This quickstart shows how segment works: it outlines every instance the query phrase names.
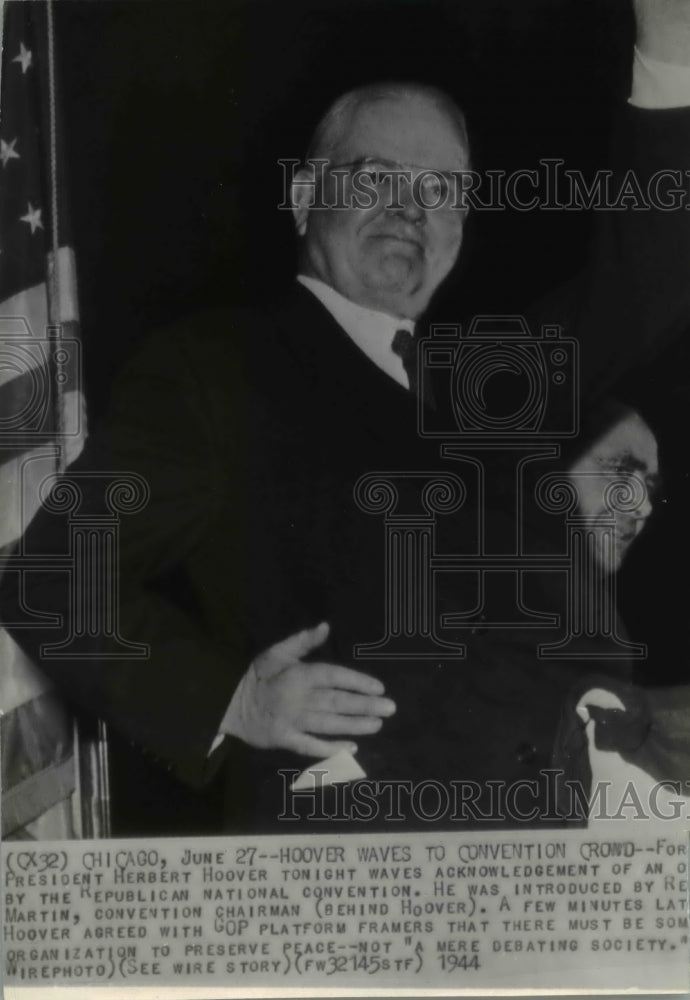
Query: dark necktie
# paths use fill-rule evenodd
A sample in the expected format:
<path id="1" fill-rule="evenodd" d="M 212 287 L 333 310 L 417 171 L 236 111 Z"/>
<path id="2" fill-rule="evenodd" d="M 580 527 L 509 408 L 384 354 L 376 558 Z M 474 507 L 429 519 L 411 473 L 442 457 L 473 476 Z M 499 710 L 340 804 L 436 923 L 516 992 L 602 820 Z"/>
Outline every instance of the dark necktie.
<path id="1" fill-rule="evenodd" d="M 395 333 L 391 346 L 392 351 L 401 358 L 404 369 L 408 377 L 410 392 L 417 393 L 418 386 L 417 357 L 416 341 L 414 336 L 408 329 L 398 329 Z"/>

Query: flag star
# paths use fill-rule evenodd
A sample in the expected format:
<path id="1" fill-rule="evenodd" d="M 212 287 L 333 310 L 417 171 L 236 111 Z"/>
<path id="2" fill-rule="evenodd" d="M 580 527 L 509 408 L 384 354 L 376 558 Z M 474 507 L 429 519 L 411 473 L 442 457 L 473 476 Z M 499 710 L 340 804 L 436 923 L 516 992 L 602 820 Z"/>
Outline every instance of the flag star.
<path id="1" fill-rule="evenodd" d="M 27 70 L 32 64 L 32 51 L 26 48 L 23 42 L 20 45 L 20 53 L 11 61 L 20 63 L 22 69 L 22 73 L 25 74 Z"/>
<path id="2" fill-rule="evenodd" d="M 15 158 L 20 159 L 20 154 L 15 149 L 17 138 L 8 143 L 3 140 L 0 140 L 0 161 L 4 169 L 11 158 Z"/>
<path id="3" fill-rule="evenodd" d="M 23 221 L 30 225 L 32 236 L 38 228 L 44 229 L 41 218 L 42 210 L 39 208 L 33 208 L 31 202 L 28 202 L 28 211 L 24 216 L 20 217 L 20 221 Z"/>

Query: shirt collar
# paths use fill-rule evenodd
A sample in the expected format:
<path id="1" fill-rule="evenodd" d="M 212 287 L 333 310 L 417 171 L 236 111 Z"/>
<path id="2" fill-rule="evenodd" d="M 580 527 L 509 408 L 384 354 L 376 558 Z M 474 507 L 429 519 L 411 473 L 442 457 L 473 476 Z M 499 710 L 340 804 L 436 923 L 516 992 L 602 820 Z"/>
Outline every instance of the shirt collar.
<path id="1" fill-rule="evenodd" d="M 364 307 L 347 299 L 326 283 L 312 277 L 300 274 L 296 279 L 317 297 L 359 349 L 383 371 L 403 386 L 409 387 L 409 381 L 400 357 L 392 351 L 391 345 L 396 331 L 404 328 L 413 334 L 415 325 L 413 320 L 396 317 Z"/>

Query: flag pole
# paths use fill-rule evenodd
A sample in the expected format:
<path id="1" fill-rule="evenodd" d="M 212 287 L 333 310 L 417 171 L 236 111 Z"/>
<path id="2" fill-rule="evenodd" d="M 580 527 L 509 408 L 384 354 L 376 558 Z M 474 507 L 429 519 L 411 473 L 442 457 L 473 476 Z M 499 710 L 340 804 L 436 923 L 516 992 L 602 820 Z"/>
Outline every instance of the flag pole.
<path id="1" fill-rule="evenodd" d="M 4 34 L 5 12 L 5 0 L 0 0 L 0 68 L 3 64 L 4 46 Z M 0 110 L 2 106 L 2 73 L 0 70 Z M 2 124 L 1 115 L 1 109 L 0 112 L 0 125 Z"/>
<path id="2" fill-rule="evenodd" d="M 2 123 L 2 115 L 1 111 L 2 105 L 2 95 L 3 75 L 2 71 L 4 48 L 4 30 L 5 0 L 0 0 L 0 126 Z M 2 801 L 3 793 L 2 784 L 3 762 L 0 756 L 0 831 L 2 828 Z M 2 979 L 0 976 L 0 996 L 4 997 L 4 987 L 2 983 Z M 0 905 L 3 905 L 2 893 L 0 888 Z M 3 713 L 2 706 L 0 702 L 0 717 Z"/>
<path id="3" fill-rule="evenodd" d="M 52 374 L 55 390 L 53 394 L 54 416 L 58 444 L 56 460 L 58 474 L 64 473 L 66 465 L 64 383 L 57 377 L 57 367 L 54 355 L 59 346 L 65 323 L 77 321 L 76 277 L 73 256 L 67 248 L 60 249 L 58 128 L 57 113 L 57 78 L 55 60 L 54 0 L 46 0 L 46 15 L 48 68 L 49 158 L 49 185 L 51 232 L 51 249 L 48 256 L 47 291 Z M 95 732 L 86 734 L 84 726 L 75 720 L 75 740 L 76 784 L 78 803 L 76 812 L 80 827 L 80 836 L 99 839 L 111 835 L 110 820 L 108 750 L 107 727 L 101 719 L 97 721 Z"/>

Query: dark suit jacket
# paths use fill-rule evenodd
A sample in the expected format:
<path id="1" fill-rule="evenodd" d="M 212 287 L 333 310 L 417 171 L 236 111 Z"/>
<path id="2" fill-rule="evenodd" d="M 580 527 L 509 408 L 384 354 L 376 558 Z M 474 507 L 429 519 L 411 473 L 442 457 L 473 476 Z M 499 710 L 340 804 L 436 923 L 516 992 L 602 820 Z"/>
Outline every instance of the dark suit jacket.
<path id="1" fill-rule="evenodd" d="M 354 645 L 380 640 L 385 618 L 384 529 L 382 518 L 363 512 L 354 500 L 354 484 L 366 472 L 464 472 L 459 463 L 440 459 L 438 447 L 417 435 L 417 399 L 370 363 L 310 292 L 300 287 L 282 309 L 267 313 L 227 311 L 204 315 L 150 339 L 118 380 L 109 419 L 68 473 L 133 471 L 147 480 L 151 498 L 140 512 L 120 515 L 118 587 L 121 637 L 151 646 L 148 659 L 67 658 L 53 661 L 40 656 L 40 644 L 62 637 L 40 628 L 14 629 L 16 638 L 80 707 L 103 717 L 119 735 L 166 771 L 172 797 L 179 781 L 207 793 L 196 802 L 185 800 L 175 832 L 209 832 L 215 821 L 204 800 L 214 794 L 222 803 L 225 827 L 270 829 L 281 793 L 275 777 L 277 767 L 302 769 L 308 762 L 289 753 L 254 751 L 231 739 L 212 757 L 207 754 L 236 685 L 254 657 L 273 643 L 324 619 L 332 623 L 331 637 L 317 659 L 350 665 L 380 676 L 399 709 L 377 737 L 360 740 L 360 760 L 370 778 L 451 780 L 528 779 L 549 765 L 561 704 L 579 665 L 538 662 L 534 647 L 546 636 L 519 630 L 482 634 L 483 629 L 447 631 L 448 638 L 468 643 L 467 660 L 354 660 Z M 70 575 L 60 570 L 27 574 L 26 596 L 31 609 L 70 617 Z M 68 517 L 41 510 L 24 539 L 26 554 L 66 553 L 69 548 Z M 437 519 L 440 551 L 473 551 L 476 520 L 470 503 L 458 513 Z M 471 576 L 449 574 L 438 595 L 436 611 L 471 610 L 477 592 Z M 537 610 L 562 613 L 565 599 L 551 578 L 535 577 Z M 77 479 L 85 496 L 78 515 L 95 514 L 103 509 L 104 479 Z M 401 510 L 418 511 L 419 482 L 399 477 Z M 4 607 L 9 620 L 21 619 L 16 597 Z M 93 651 L 93 637 L 81 638 L 71 652 Z M 10 570 L 5 587 L 9 593 L 18 576 Z M 99 653 L 113 652 L 113 643 L 103 639 Z"/>

